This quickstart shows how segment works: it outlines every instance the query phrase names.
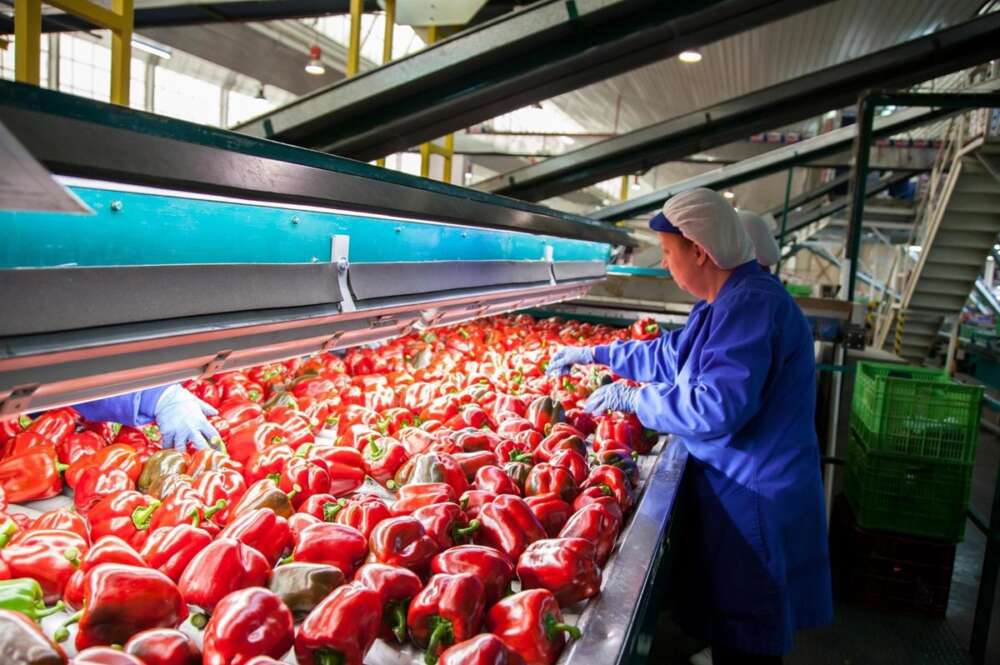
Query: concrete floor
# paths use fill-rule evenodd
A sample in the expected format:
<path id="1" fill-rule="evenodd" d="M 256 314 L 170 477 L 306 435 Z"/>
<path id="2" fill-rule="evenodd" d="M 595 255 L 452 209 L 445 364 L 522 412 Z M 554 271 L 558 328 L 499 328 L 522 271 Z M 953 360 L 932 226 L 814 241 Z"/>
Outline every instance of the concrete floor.
<path id="1" fill-rule="evenodd" d="M 799 633 L 795 650 L 784 661 L 789 665 L 973 665 L 968 651 L 986 538 L 970 522 L 967 526 L 965 541 L 958 546 L 946 620 L 910 615 L 880 612 L 837 603 L 833 625 L 824 629 Z M 987 519 L 992 505 L 995 481 L 1000 458 L 1000 438 L 983 431 L 978 451 L 970 503 Z M 686 665 L 689 656 L 704 646 L 685 637 L 665 614 L 660 617 L 659 632 L 653 644 L 649 662 L 666 665 Z M 994 609 L 986 665 L 1000 665 L 1000 588 L 998 588 Z"/>

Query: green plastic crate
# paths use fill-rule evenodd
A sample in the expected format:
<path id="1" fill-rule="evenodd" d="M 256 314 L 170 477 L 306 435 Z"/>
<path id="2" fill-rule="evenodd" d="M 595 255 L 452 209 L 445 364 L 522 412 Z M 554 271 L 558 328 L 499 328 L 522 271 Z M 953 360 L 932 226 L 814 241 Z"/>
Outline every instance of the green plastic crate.
<path id="1" fill-rule="evenodd" d="M 870 450 L 853 434 L 850 439 L 844 493 L 852 507 L 859 526 L 867 529 L 900 533 L 951 542 L 960 542 L 964 536 L 966 519 L 965 515 L 969 500 L 973 463 L 935 461 Z"/>
<path id="2" fill-rule="evenodd" d="M 793 297 L 810 297 L 812 294 L 812 285 L 806 285 L 789 283 L 785 285 L 787 290 Z"/>
<path id="3" fill-rule="evenodd" d="M 871 450 L 902 454 L 929 459 L 968 463 L 974 461 L 978 438 L 983 388 L 953 383 L 944 371 L 891 364 L 858 362 L 852 402 L 851 425 Z"/>

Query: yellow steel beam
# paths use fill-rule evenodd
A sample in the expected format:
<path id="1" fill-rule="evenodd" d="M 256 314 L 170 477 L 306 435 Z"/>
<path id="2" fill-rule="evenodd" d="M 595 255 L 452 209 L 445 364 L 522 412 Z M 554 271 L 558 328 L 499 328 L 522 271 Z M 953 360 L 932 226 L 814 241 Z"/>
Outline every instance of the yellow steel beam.
<path id="1" fill-rule="evenodd" d="M 387 64 L 392 60 L 394 31 L 395 11 L 395 0 L 385 0 L 385 18 L 382 61 L 383 65 Z M 385 167 L 385 158 L 383 157 L 376 160 L 376 166 Z"/>
<path id="2" fill-rule="evenodd" d="M 421 177 L 428 177 L 430 170 L 430 160 L 432 153 L 441 156 L 444 160 L 442 175 L 442 182 L 451 183 L 454 148 L 454 134 L 450 134 L 444 137 L 444 146 L 429 142 L 421 145 Z M 427 42 L 429 46 L 439 40 L 440 35 L 438 26 L 433 25 L 428 28 L 428 35 Z"/>
<path id="3" fill-rule="evenodd" d="M 626 201 L 628 196 L 628 176 L 624 174 L 621 178 L 619 198 L 622 202 Z"/>
<path id="4" fill-rule="evenodd" d="M 40 86 L 41 21 L 41 0 L 15 0 L 15 77 L 17 81 Z"/>
<path id="5" fill-rule="evenodd" d="M 98 27 L 114 31 L 132 27 L 131 11 L 127 17 L 117 9 L 122 3 L 115 1 L 111 10 L 87 0 L 47 0 L 45 3 L 85 20 Z"/>
<path id="6" fill-rule="evenodd" d="M 134 15 L 133 6 L 133 0 L 112 0 L 112 7 L 114 11 L 121 19 L 119 26 L 112 31 L 111 70 L 111 87 L 110 102 L 127 107 L 130 101 L 130 76 L 132 31 Z"/>
<path id="7" fill-rule="evenodd" d="M 350 24 L 348 54 L 346 65 L 346 77 L 354 77 L 359 71 L 360 64 L 361 32 L 362 0 L 351 0 L 350 5 Z"/>

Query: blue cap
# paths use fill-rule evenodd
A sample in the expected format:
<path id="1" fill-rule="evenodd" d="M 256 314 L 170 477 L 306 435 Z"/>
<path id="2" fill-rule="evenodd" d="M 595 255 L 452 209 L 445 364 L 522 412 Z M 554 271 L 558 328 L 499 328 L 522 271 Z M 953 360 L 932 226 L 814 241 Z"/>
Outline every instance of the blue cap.
<path id="1" fill-rule="evenodd" d="M 682 235 L 680 229 L 671 223 L 661 211 L 649 220 L 649 228 L 655 231 Z"/>

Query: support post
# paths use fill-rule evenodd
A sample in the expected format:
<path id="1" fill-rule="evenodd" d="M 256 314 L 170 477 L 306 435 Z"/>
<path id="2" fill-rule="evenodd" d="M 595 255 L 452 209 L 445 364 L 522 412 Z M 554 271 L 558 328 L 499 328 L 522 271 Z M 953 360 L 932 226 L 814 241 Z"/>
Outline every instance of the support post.
<path id="1" fill-rule="evenodd" d="M 975 665 L 985 665 L 991 620 L 1000 566 L 1000 543 L 997 538 L 1000 533 L 1000 469 L 998 469 L 994 496 L 986 538 L 985 552 L 979 585 L 977 600 L 974 615 L 970 650 Z"/>
<path id="2" fill-rule="evenodd" d="M 837 447 L 837 439 L 843 376 L 842 372 L 836 371 L 831 378 L 831 389 L 830 412 L 827 437 L 827 444 L 825 454 L 827 458 L 836 457 Z M 824 467 L 824 488 L 827 523 L 829 527 L 832 510 L 834 479 L 834 465 L 827 463 Z M 834 358 L 834 363 L 837 367 L 844 365 L 846 355 L 844 343 L 835 343 Z"/>
<path id="3" fill-rule="evenodd" d="M 41 0 L 15 0 L 15 77 L 17 81 L 34 85 L 40 85 L 41 21 Z"/>
<path id="4" fill-rule="evenodd" d="M 420 172 L 422 177 L 429 177 L 431 155 L 435 153 L 444 159 L 441 182 L 451 183 L 452 174 L 452 163 L 454 152 L 454 133 L 445 136 L 443 146 L 430 141 L 420 146 L 421 164 Z M 429 46 L 439 40 L 439 30 L 437 25 L 428 26 L 428 35 L 427 42 Z"/>
<path id="5" fill-rule="evenodd" d="M 628 196 L 628 175 L 623 175 L 621 178 L 619 196 L 619 201 L 623 202 L 627 200 Z"/>
<path id="6" fill-rule="evenodd" d="M 853 301 L 855 293 L 866 192 L 866 182 L 868 173 L 870 150 L 872 141 L 874 114 L 876 105 L 875 100 L 870 93 L 866 93 L 858 100 L 858 121 L 853 153 L 854 167 L 851 178 L 850 197 L 851 205 L 847 236 L 846 257 L 848 274 L 845 297 L 848 302 Z"/>
<path id="7" fill-rule="evenodd" d="M 112 9 L 119 18 L 118 27 L 112 30 L 111 69 L 111 88 L 110 101 L 115 104 L 129 107 L 130 97 L 130 82 L 131 48 L 134 15 L 133 6 L 133 0 L 113 0 Z"/>
<path id="8" fill-rule="evenodd" d="M 961 315 L 957 314 L 955 317 L 949 332 L 949 339 L 945 362 L 945 370 L 949 376 L 953 376 L 955 371 L 955 358 L 958 346 Z"/>
<path id="9" fill-rule="evenodd" d="M 345 75 L 349 78 L 355 76 L 359 71 L 360 62 L 361 32 L 362 0 L 350 0 L 350 23 L 348 52 Z"/>

